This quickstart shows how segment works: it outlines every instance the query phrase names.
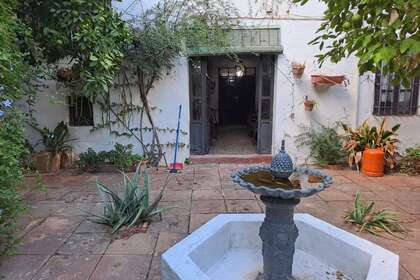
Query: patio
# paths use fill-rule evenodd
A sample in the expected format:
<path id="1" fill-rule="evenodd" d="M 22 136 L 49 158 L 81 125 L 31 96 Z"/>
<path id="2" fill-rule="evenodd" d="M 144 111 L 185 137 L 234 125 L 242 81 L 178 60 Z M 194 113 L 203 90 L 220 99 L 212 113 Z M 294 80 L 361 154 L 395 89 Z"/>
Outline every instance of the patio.
<path id="1" fill-rule="evenodd" d="M 121 179 L 120 174 L 99 174 L 48 176 L 43 179 L 48 191 L 38 186 L 35 178 L 27 178 L 25 189 L 21 189 L 31 206 L 28 212 L 21 218 L 18 233 L 22 241 L 17 247 L 15 256 L 1 258 L 0 275 L 7 279 L 120 279 L 159 280 L 159 257 L 161 253 L 201 225 L 219 213 L 259 213 L 263 212 L 262 203 L 251 193 L 241 189 L 230 180 L 230 173 L 240 166 L 228 165 L 203 165 L 201 166 L 190 166 L 181 174 L 171 175 L 161 206 L 175 205 L 180 207 L 164 213 L 162 221 L 157 221 L 151 224 L 147 233 L 136 234 L 127 239 L 118 239 L 111 242 L 111 236 L 105 227 L 85 221 L 86 211 L 101 211 L 94 182 L 98 179 L 106 184 L 117 185 Z M 304 200 L 298 207 L 298 212 L 309 213 L 341 228 L 354 233 L 396 253 L 400 256 L 400 279 L 414 280 L 420 278 L 420 177 L 411 177 L 395 175 L 378 178 L 369 178 L 359 173 L 349 170 L 324 170 L 335 178 L 331 188 L 313 197 Z M 401 218 L 409 232 L 406 239 L 402 240 L 357 233 L 354 227 L 345 224 L 343 218 L 344 211 L 352 207 L 353 196 L 356 191 L 361 191 L 363 199 L 374 199 L 378 208 L 387 208 L 401 213 Z M 150 171 L 152 195 L 157 193 L 168 175 L 162 171 Z"/>

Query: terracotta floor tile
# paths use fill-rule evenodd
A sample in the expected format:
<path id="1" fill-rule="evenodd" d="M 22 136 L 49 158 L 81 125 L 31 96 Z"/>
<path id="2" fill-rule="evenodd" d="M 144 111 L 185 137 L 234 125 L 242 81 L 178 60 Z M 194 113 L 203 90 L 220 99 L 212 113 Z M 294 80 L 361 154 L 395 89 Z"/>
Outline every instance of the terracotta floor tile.
<path id="1" fill-rule="evenodd" d="M 151 255 L 124 255 L 122 256 L 104 256 L 99 262 L 95 270 L 90 279 L 91 280 L 142 280 L 146 279 L 146 278 L 151 260 Z"/>
<path id="2" fill-rule="evenodd" d="M 198 200 L 196 201 L 192 201 L 192 204 L 191 213 L 200 214 L 204 214 L 221 213 L 226 212 L 226 208 L 225 205 L 224 200 Z"/>
<path id="3" fill-rule="evenodd" d="M 416 279 L 420 279 L 420 250 L 404 250 L 399 252 L 400 258 L 400 263 L 408 272 L 410 274 Z"/>
<path id="4" fill-rule="evenodd" d="M 35 228 L 32 232 L 43 233 L 72 233 L 79 225 L 83 220 L 85 218 L 77 216 L 71 217 L 65 217 L 51 216 L 44 220 L 40 225 Z"/>
<path id="5" fill-rule="evenodd" d="M 247 200 L 252 199 L 250 200 L 255 199 L 255 195 L 249 191 L 247 190 L 237 190 L 227 189 L 223 189 L 223 195 L 225 199 L 235 199 L 233 200 L 243 199 Z"/>
<path id="6" fill-rule="evenodd" d="M 60 246 L 64 243 L 71 234 L 69 233 L 49 233 L 31 232 L 24 236 L 20 243 L 17 247 L 16 250 L 18 254 L 50 255 L 55 253 Z"/>
<path id="7" fill-rule="evenodd" d="M 51 258 L 48 262 L 36 275 L 32 280 L 58 280 L 56 279 L 65 280 L 83 280 L 87 279 L 94 269 L 100 258 L 100 256 L 76 256 L 60 255 L 56 255 Z"/>
<path id="8" fill-rule="evenodd" d="M 142 233 L 136 234 L 127 239 L 118 239 L 113 241 L 108 247 L 104 255 L 148 255 L 153 254 L 155 246 L 156 241 L 156 237 L 151 235 L 148 231 L 148 233 Z"/>
<path id="9" fill-rule="evenodd" d="M 217 190 L 194 190 L 192 194 L 192 200 L 206 200 L 223 199 L 223 196 L 221 191 Z"/>
<path id="10" fill-rule="evenodd" d="M 32 279 L 37 272 L 47 261 L 50 256 L 48 255 L 14 255 L 0 258 L 0 279 L 21 280 L 28 280 Z"/>
<path id="11" fill-rule="evenodd" d="M 228 211 L 230 213 L 261 213 L 262 211 L 259 205 L 256 200 L 226 200 Z"/>
<path id="12" fill-rule="evenodd" d="M 73 235 L 67 239 L 63 245 L 59 248 L 58 252 L 59 254 L 76 255 L 100 255 L 104 253 L 111 241 L 111 235 L 107 233 L 78 233 Z"/>

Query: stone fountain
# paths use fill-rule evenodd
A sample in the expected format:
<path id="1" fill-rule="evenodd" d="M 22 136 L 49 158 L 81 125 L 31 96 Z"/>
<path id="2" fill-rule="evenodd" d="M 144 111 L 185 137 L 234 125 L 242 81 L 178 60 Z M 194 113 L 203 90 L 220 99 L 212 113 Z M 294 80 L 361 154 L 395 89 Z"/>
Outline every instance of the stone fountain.
<path id="1" fill-rule="evenodd" d="M 298 236 L 298 229 L 293 219 L 295 206 L 300 203 L 301 198 L 313 195 L 323 190 L 332 184 L 332 178 L 316 170 L 307 168 L 299 168 L 295 169 L 291 158 L 285 151 L 285 144 L 283 139 L 281 150 L 274 158 L 270 166 L 251 167 L 240 170 L 232 175 L 233 181 L 252 192 L 261 195 L 261 200 L 265 205 L 267 211 L 259 232 L 262 242 L 262 250 L 264 270 L 264 274 L 259 276 L 257 280 L 288 280 L 292 279 L 293 258 L 295 251 L 295 242 Z M 289 179 L 292 173 L 297 173 L 320 176 L 322 181 L 317 187 L 302 188 L 299 183 L 294 185 Z"/>
<path id="2" fill-rule="evenodd" d="M 164 253 L 161 260 L 161 276 L 163 280 L 293 280 L 398 280 L 398 256 L 372 243 L 333 226 L 308 214 L 294 214 L 294 210 L 302 198 L 309 197 L 329 187 L 332 183 L 332 178 L 315 169 L 294 167 L 291 157 L 286 153 L 283 140 L 281 150 L 274 158 L 270 166 L 256 166 L 244 168 L 232 174 L 233 181 L 243 188 L 259 195 L 266 209 L 265 214 L 221 214 L 211 220 Z M 288 180 L 293 177 L 302 177 L 314 174 L 320 178 L 320 184 L 304 184 L 303 180 Z"/>

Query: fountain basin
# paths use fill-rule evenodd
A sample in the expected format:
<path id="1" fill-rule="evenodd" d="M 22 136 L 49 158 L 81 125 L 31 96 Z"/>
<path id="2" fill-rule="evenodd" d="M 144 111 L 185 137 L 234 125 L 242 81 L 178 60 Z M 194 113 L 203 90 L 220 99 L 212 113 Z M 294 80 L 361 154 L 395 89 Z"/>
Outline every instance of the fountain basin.
<path id="1" fill-rule="evenodd" d="M 164 253 L 161 260 L 161 274 L 163 280 L 254 280 L 262 270 L 263 265 L 261 251 L 262 242 L 258 235 L 259 229 L 264 219 L 264 214 L 222 214 L 214 218 Z M 294 220 L 299 231 L 299 236 L 296 241 L 296 251 L 293 264 L 293 276 L 300 280 L 322 279 L 383 280 L 398 280 L 399 257 L 392 252 L 307 214 L 294 214 Z"/>

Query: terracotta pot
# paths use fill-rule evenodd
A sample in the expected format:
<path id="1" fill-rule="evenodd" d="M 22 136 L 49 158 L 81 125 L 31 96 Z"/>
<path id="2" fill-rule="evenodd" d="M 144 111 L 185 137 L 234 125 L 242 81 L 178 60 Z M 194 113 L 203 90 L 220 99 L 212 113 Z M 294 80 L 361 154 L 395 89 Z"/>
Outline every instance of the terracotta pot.
<path id="1" fill-rule="evenodd" d="M 362 160 L 362 172 L 367 175 L 373 177 L 380 177 L 384 175 L 384 169 L 385 163 L 384 156 L 384 152 L 382 148 L 378 148 L 374 149 L 365 149 L 363 153 Z"/>
<path id="2" fill-rule="evenodd" d="M 295 79 L 300 79 L 302 76 L 304 72 L 305 68 L 305 66 L 301 65 L 294 65 L 296 66 L 292 66 L 292 72 Z"/>
<path id="3" fill-rule="evenodd" d="M 71 151 L 65 151 L 61 153 L 60 168 L 63 169 L 71 168 L 73 166 L 74 162 L 74 157 L 75 157 L 73 152 Z"/>
<path id="4" fill-rule="evenodd" d="M 344 82 L 345 78 L 345 76 L 343 75 L 332 76 L 322 75 L 311 75 L 311 80 L 314 85 L 327 85 L 329 86 L 342 84 Z"/>
<path id="5" fill-rule="evenodd" d="M 36 169 L 41 173 L 45 173 L 49 172 L 49 168 L 50 162 L 51 153 L 47 152 L 42 152 L 34 155 L 33 157 L 35 164 Z"/>
<path id="6" fill-rule="evenodd" d="M 61 162 L 61 153 L 57 153 L 55 154 L 51 154 L 50 160 L 49 163 L 49 172 L 58 172 L 60 168 Z"/>
<path id="7" fill-rule="evenodd" d="M 304 101 L 305 111 L 312 111 L 314 107 L 315 103 L 314 102 L 309 100 L 306 100 Z"/>

